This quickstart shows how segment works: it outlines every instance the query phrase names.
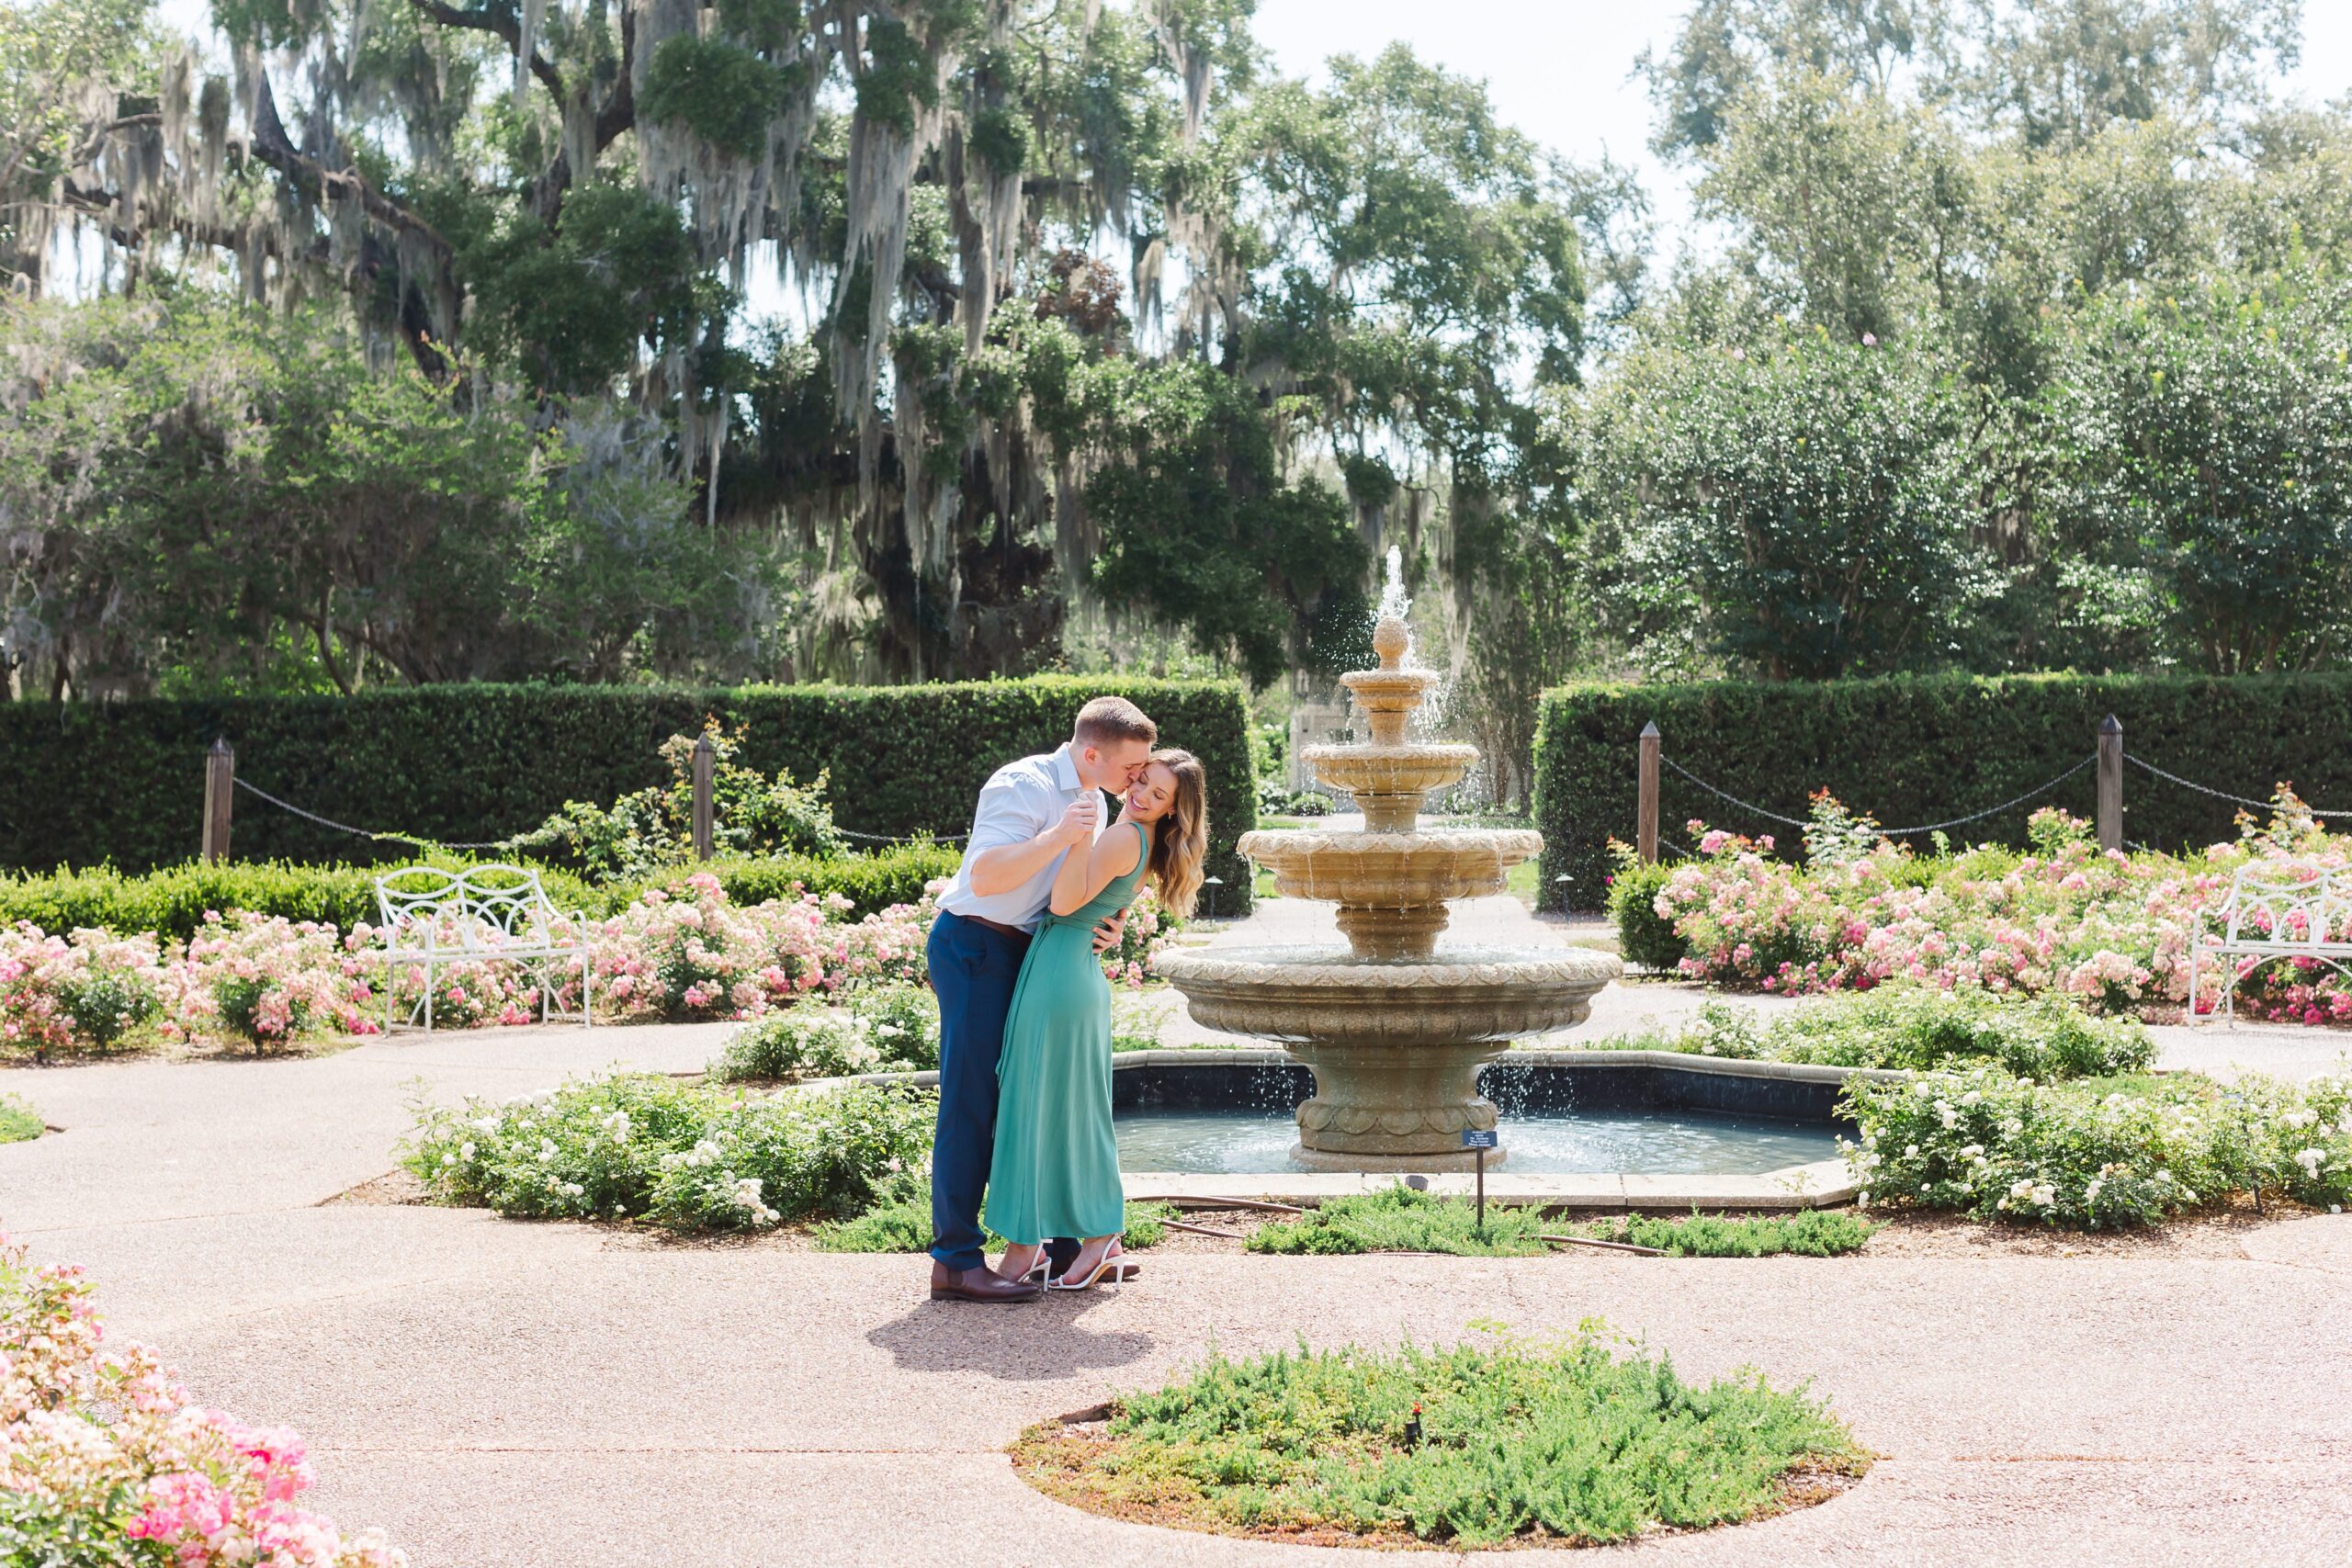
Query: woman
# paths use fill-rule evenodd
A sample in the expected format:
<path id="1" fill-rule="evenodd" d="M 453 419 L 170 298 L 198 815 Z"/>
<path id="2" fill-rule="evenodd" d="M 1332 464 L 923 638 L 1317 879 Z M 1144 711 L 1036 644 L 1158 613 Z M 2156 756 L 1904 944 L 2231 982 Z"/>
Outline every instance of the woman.
<path id="1" fill-rule="evenodd" d="M 998 1272 L 1015 1280 L 1034 1277 L 1044 1263 L 1041 1247 L 1048 1236 L 1083 1237 L 1079 1254 L 1051 1288 L 1081 1290 L 1105 1278 L 1123 1281 L 1136 1266 L 1118 1260 L 1125 1203 L 1112 1118 L 1110 987 L 1091 945 L 1093 928 L 1128 903 L 1146 874 L 1153 878 L 1161 903 L 1180 916 L 1190 915 L 1199 888 L 1207 829 L 1204 771 L 1196 757 L 1179 749 L 1154 752 L 1112 827 L 1066 854 L 1051 887 L 1047 917 L 1028 948 L 1008 1014 L 1000 1068 L 1000 1098 L 985 1223 L 1011 1242 Z"/>

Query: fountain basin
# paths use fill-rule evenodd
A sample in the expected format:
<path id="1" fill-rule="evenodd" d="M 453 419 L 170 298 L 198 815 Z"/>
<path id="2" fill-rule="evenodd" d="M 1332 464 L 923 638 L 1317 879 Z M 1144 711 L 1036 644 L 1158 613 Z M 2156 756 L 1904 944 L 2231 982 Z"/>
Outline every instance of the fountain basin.
<path id="1" fill-rule="evenodd" d="M 1241 835 L 1238 848 L 1244 857 L 1272 872 L 1283 896 L 1343 902 L 1414 905 L 1489 896 L 1501 891 L 1506 870 L 1542 852 L 1542 835 L 1527 829 L 1457 829 L 1389 833 L 1367 831 L 1281 829 L 1253 830 Z"/>
<path id="2" fill-rule="evenodd" d="M 1280 1041 L 1313 1072 L 1317 1091 L 1296 1108 L 1299 1162 L 1312 1168 L 1356 1170 L 1440 1170 L 1465 1168 L 1476 1160 L 1460 1146 L 1464 1131 L 1496 1127 L 1496 1107 L 1478 1091 L 1479 1072 L 1516 1038 L 1570 1027 L 1589 1015 L 1591 997 L 1621 971 L 1615 957 L 1580 950 L 1458 950 L 1421 963 L 1372 961 L 1329 947 L 1281 947 L 1162 953 L 1156 967 L 1185 995 L 1193 1019 L 1209 1028 Z"/>
<path id="3" fill-rule="evenodd" d="M 1323 783 L 1347 792 L 1365 818 L 1367 829 L 1373 832 L 1409 832 L 1427 795 L 1460 781 L 1479 760 L 1476 748 L 1464 745 L 1434 744 L 1388 746 L 1329 745 L 1304 748 L 1299 757 Z"/>

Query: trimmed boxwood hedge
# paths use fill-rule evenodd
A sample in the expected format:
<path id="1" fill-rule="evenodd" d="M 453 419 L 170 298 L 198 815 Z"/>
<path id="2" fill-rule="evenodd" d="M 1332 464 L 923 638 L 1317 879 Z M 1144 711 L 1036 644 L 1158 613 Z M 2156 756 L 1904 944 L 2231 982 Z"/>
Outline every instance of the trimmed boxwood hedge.
<path id="1" fill-rule="evenodd" d="M 1993 807 L 2056 775 L 2094 752 L 2096 724 L 2110 712 L 2122 723 L 2126 753 L 2213 788 L 2259 799 L 2288 780 L 2308 802 L 2342 807 L 2352 800 L 2352 674 L 2307 674 L 2228 678 L 2055 675 L 1920 677 L 1832 682 L 1721 682 L 1686 686 L 1573 684 L 1545 694 L 1537 739 L 1536 817 L 1546 841 L 1542 875 L 1547 892 L 1565 872 L 1572 907 L 1593 910 L 1604 903 L 1610 838 L 1633 840 L 1635 827 L 1637 735 L 1647 721 L 1659 725 L 1664 754 L 1721 789 L 1790 818 L 1804 818 L 1810 792 L 1822 787 L 1893 827 L 1939 821 Z M 2235 807 L 2125 766 L 2126 840 L 2168 851 L 2233 838 Z M 1774 833 L 1786 852 L 1797 849 L 1797 829 L 1757 817 L 1661 770 L 1662 852 L 1670 857 L 1692 817 L 1747 834 Z M 2086 768 L 2042 798 L 1951 832 L 1954 842 L 2023 844 L 2027 814 L 2047 802 L 2088 818 L 2094 811 L 2095 770 Z"/>
<path id="2" fill-rule="evenodd" d="M 182 942 L 195 932 L 207 910 L 240 910 L 330 923 L 341 929 L 379 919 L 373 880 L 385 867 L 233 863 L 213 866 L 192 862 L 143 874 L 125 874 L 111 868 L 0 875 L 0 926 L 26 919 L 54 934 L 87 927 L 127 932 L 152 931 Z M 542 882 L 558 906 L 603 917 L 633 901 L 649 886 L 668 885 L 697 870 L 715 874 L 734 903 L 750 905 L 806 891 L 848 897 L 856 916 L 920 899 L 927 881 L 954 874 L 959 852 L 945 846 L 918 842 L 846 857 L 722 858 L 633 881 L 590 886 L 564 871 L 542 868 Z M 463 859 L 435 855 L 433 864 L 463 865 Z"/>
<path id="3" fill-rule="evenodd" d="M 1014 681 L 874 688 L 816 686 L 673 689 L 458 685 L 366 692 L 348 698 L 240 698 L 0 704 L 0 866 L 34 869 L 105 863 L 137 871 L 185 861 L 199 843 L 203 752 L 217 736 L 232 740 L 239 777 L 312 812 L 370 830 L 413 833 L 449 842 L 496 840 L 535 826 L 569 798 L 605 803 L 664 778 L 654 750 L 663 738 L 697 728 L 707 714 L 747 728 L 741 763 L 805 779 L 827 770 L 836 822 L 855 833 L 961 835 L 985 778 L 1002 762 L 1060 744 L 1083 701 L 1103 693 L 1129 695 L 1159 721 L 1164 740 L 1200 754 L 1210 773 L 1211 875 L 1221 877 L 1219 913 L 1246 909 L 1250 883 L 1233 844 L 1255 821 L 1246 704 L 1236 682 L 1046 675 Z M 239 791 L 230 844 L 238 860 L 314 863 L 413 859 L 413 847 L 353 838 L 295 818 Z"/>

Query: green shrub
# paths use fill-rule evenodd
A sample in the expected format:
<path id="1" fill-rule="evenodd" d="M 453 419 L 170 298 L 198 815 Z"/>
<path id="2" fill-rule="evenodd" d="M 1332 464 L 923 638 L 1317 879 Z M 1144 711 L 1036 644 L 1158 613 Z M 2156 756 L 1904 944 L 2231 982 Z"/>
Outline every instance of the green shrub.
<path id="1" fill-rule="evenodd" d="M 1849 1082 L 1843 1105 L 1862 1135 L 1848 1154 L 1872 1202 L 1963 1212 L 1981 1220 L 2034 1221 L 2088 1229 L 2152 1224 L 2260 1183 L 2311 1204 L 2336 1206 L 2352 1200 L 2352 1077 L 2321 1077 L 2299 1086 L 2250 1076 L 2223 1089 L 2194 1074 L 2042 1082 L 1987 1065 L 1890 1085 Z"/>
<path id="2" fill-rule="evenodd" d="M 1809 1210 L 1784 1216 L 1705 1216 L 1694 1212 L 1686 1219 L 1638 1214 L 1598 1222 L 1589 1233 L 1595 1237 L 1660 1249 L 1680 1257 L 1753 1258 L 1791 1253 L 1819 1258 L 1858 1251 L 1880 1227 L 1843 1210 Z"/>
<path id="3" fill-rule="evenodd" d="M 1797 1010 L 1775 1012 L 1710 1002 L 1690 1025 L 1676 1034 L 1614 1038 L 1601 1043 L 1609 1048 L 1673 1050 L 1728 1057 L 1866 1068 L 1925 1070 L 1990 1059 L 2014 1074 L 2047 1079 L 2102 1077 L 2143 1070 L 2154 1060 L 2155 1042 L 2137 1018 L 2093 1016 L 2062 995 L 2018 998 L 1974 989 L 1893 985 L 1822 998 Z"/>
<path id="4" fill-rule="evenodd" d="M 1774 1390 L 1749 1372 L 1702 1386 L 1683 1382 L 1665 1359 L 1613 1352 L 1610 1342 L 1589 1331 L 1566 1341 L 1529 1342 L 1498 1336 L 1451 1348 L 1297 1350 L 1234 1362 L 1218 1356 L 1169 1388 L 1119 1397 L 1102 1437 L 1036 1427 L 1014 1450 L 1015 1465 L 1047 1494 L 1115 1516 L 1229 1530 L 1283 1534 L 1311 1528 L 1476 1547 L 1508 1540 L 1594 1543 L 1632 1539 L 1664 1528 L 1700 1529 L 1776 1510 L 1792 1471 L 1861 1472 L 1868 1461 L 1848 1429 L 1810 1396 Z"/>
<path id="5" fill-rule="evenodd" d="M 606 802 L 663 782 L 660 742 L 713 718 L 744 735 L 739 763 L 766 775 L 827 776 L 834 818 L 844 835 L 962 835 L 981 784 L 1001 762 L 1061 744 L 1080 705 L 1099 693 L 1130 696 L 1159 722 L 1165 740 L 1200 754 L 1209 773 L 1211 842 L 1207 874 L 1223 878 L 1220 912 L 1244 912 L 1250 885 L 1233 843 L 1255 820 L 1246 703 L 1237 682 L 1043 675 L 1014 681 L 877 688 L 816 686 L 673 689 L 455 685 L 370 691 L 353 696 L 0 704 L 0 752 L 13 763 L 0 777 L 0 865 L 36 868 L 107 863 L 138 871 L 178 862 L 198 843 L 203 753 L 217 736 L 235 744 L 238 776 L 322 816 L 369 829 L 420 834 L 447 842 L 497 840 L 536 828 L 570 800 Z M 232 843 L 240 856 L 258 861 L 412 860 L 416 845 L 354 840 L 239 795 Z"/>
<path id="6" fill-rule="evenodd" d="M 1656 970 L 1673 971 L 1687 951 L 1670 920 L 1657 914 L 1656 897 L 1672 872 L 1667 863 L 1645 864 L 1629 858 L 1621 861 L 1612 872 L 1607 894 L 1607 910 L 1618 931 L 1620 954 L 1627 963 Z"/>
<path id="7" fill-rule="evenodd" d="M 755 1228 L 789 1219 L 859 1213 L 918 1179 L 928 1157 L 936 1096 L 888 1088 L 850 1085 L 826 1094 L 790 1092 L 759 1098 L 692 1085 L 662 1074 L 626 1073 L 568 1083 L 559 1089 L 499 1105 L 470 1098 L 461 1109 L 419 1105 L 416 1126 L 402 1146 L 402 1161 L 438 1201 L 488 1207 L 515 1218 L 642 1218 L 682 1233 Z"/>
<path id="8" fill-rule="evenodd" d="M 939 1016 L 936 998 L 927 987 L 899 984 L 872 987 L 854 993 L 844 1008 L 814 998 L 766 1015 L 739 1029 L 708 1069 L 708 1077 L 718 1082 L 772 1081 L 796 1077 L 831 1077 L 891 1071 L 935 1070 L 939 1061 Z"/>
<path id="9" fill-rule="evenodd" d="M 45 1130 L 45 1122 L 27 1101 L 13 1094 L 0 1093 L 0 1144 L 31 1140 L 41 1135 Z"/>
<path id="10" fill-rule="evenodd" d="M 2230 677 L 2026 675 L 1911 677 L 1825 682 L 1721 681 L 1673 687 L 1576 683 L 1545 694 L 1537 740 L 1536 824 L 1545 837 L 1543 885 L 1565 872 L 1582 908 L 1598 907 L 1611 839 L 1631 836 L 1636 807 L 1636 739 L 1645 722 L 1659 724 L 1665 754 L 1719 788 L 1791 818 L 1804 818 L 1808 795 L 1820 788 L 1892 825 L 1935 822 L 1991 807 L 2040 785 L 2092 754 L 2096 724 L 2109 712 L 2120 718 L 2130 751 L 2174 773 L 2249 798 L 2267 798 L 2275 783 L 2290 780 L 2304 798 L 2333 803 L 2352 798 L 2352 673 Z M 2126 783 L 2130 838 L 2160 849 L 2232 840 L 2233 805 L 2132 772 Z M 1747 834 L 1794 830 L 1748 815 L 1667 769 L 1661 777 L 1660 822 L 1671 838 L 1693 817 Z M 2025 844 L 2027 806 L 1951 830 L 1965 840 Z M 2093 811 L 2094 771 L 2086 769 L 2040 800 L 2086 817 Z"/>
<path id="11" fill-rule="evenodd" d="M 1488 1205 L 1482 1235 L 1474 1206 L 1465 1200 L 1433 1195 L 1399 1184 L 1374 1193 L 1337 1197 L 1291 1221 L 1261 1225 L 1245 1243 L 1247 1250 L 1259 1253 L 1329 1255 L 1399 1251 L 1442 1253 L 1467 1256 L 1537 1256 L 1552 1250 L 1541 1238 L 1546 1224 L 1539 1208 Z"/>
<path id="12" fill-rule="evenodd" d="M 932 1241 L 931 1194 L 927 1182 L 885 1200 L 853 1219 L 819 1224 L 814 1234 L 815 1246 L 821 1251 L 846 1253 L 919 1253 L 928 1250 Z M 1130 1201 L 1125 1205 L 1122 1246 L 1131 1250 L 1156 1246 L 1166 1237 L 1165 1223 L 1173 1211 L 1163 1203 Z M 995 1251 L 1006 1245 L 1003 1238 L 989 1233 L 983 1245 Z"/>
<path id="13" fill-rule="evenodd" d="M 206 910 L 242 910 L 330 924 L 340 930 L 379 919 L 373 882 L 389 865 L 187 863 L 143 874 L 127 874 L 110 867 L 0 875 L 0 924 L 28 920 L 51 933 L 88 928 L 128 933 L 147 931 L 183 942 L 201 926 Z M 744 906 L 810 893 L 846 897 L 854 918 L 921 900 L 927 882 L 953 875 L 961 856 L 953 847 L 917 843 L 834 857 L 722 858 L 595 888 L 556 868 L 541 867 L 542 882 L 556 905 L 602 918 L 637 900 L 648 887 L 666 886 L 696 871 L 715 875 L 732 902 Z M 419 856 L 413 862 L 457 869 L 472 863 L 448 856 Z"/>

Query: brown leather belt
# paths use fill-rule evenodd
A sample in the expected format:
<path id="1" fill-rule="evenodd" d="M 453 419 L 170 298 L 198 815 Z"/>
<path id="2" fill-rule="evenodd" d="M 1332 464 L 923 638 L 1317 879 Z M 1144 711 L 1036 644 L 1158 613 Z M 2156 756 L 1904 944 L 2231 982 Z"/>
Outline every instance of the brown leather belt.
<path id="1" fill-rule="evenodd" d="M 982 917 L 959 914 L 957 918 L 987 928 L 1011 938 L 1028 940 L 1033 934 L 1018 927 Z"/>

